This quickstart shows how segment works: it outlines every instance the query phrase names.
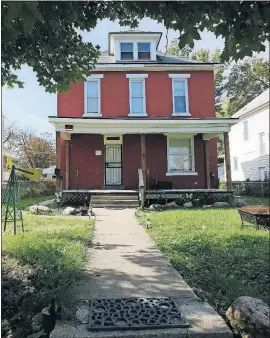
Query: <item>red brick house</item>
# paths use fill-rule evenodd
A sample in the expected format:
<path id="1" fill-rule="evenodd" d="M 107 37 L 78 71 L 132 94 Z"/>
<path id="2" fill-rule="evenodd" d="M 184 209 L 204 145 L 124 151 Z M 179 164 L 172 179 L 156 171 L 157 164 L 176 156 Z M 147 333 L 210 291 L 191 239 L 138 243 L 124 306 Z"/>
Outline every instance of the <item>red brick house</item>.
<path id="1" fill-rule="evenodd" d="M 101 54 L 98 63 L 85 82 L 73 84 L 68 92 L 57 94 L 57 117 L 49 117 L 49 121 L 54 125 L 57 133 L 58 151 L 58 164 L 63 180 L 63 187 L 67 190 L 88 190 L 108 188 L 138 189 L 138 169 L 142 169 L 145 185 L 149 189 L 157 182 L 160 188 L 185 189 L 202 189 L 217 188 L 217 136 L 225 132 L 225 138 L 236 119 L 223 119 L 215 117 L 214 74 L 214 65 L 167 55 L 157 51 L 162 32 L 140 32 L 128 31 L 109 33 L 108 51 Z"/>

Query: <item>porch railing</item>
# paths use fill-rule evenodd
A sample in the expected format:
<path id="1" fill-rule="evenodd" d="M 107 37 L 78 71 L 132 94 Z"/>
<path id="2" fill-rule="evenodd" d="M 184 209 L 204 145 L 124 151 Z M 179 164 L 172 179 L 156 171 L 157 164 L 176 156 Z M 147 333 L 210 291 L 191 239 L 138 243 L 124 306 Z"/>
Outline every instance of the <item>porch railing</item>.
<path id="1" fill-rule="evenodd" d="M 145 184 L 142 170 L 140 167 L 138 170 L 139 192 L 139 197 L 142 209 L 144 209 L 145 197 Z"/>

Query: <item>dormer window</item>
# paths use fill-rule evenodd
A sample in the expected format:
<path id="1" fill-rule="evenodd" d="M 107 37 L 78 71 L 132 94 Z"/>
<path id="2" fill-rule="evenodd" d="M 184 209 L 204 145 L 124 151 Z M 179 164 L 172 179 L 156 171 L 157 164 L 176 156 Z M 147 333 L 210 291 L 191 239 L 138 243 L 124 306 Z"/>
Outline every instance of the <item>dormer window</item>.
<path id="1" fill-rule="evenodd" d="M 120 50 L 121 56 L 121 60 L 133 60 L 134 56 L 133 58 L 133 43 L 120 43 Z"/>
<path id="2" fill-rule="evenodd" d="M 150 43 L 138 43 L 138 60 L 149 60 L 150 58 Z"/>

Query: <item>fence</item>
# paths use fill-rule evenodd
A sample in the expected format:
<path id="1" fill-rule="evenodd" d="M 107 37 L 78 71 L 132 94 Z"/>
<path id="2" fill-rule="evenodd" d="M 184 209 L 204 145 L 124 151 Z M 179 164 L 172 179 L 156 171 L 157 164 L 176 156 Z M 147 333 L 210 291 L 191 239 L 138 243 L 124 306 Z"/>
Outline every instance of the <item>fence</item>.
<path id="1" fill-rule="evenodd" d="M 269 198 L 270 196 L 270 180 L 268 179 L 264 181 L 236 181 L 232 182 L 232 188 L 234 192 L 234 195 L 238 195 L 243 196 L 243 195 L 248 196 L 260 197 L 265 198 Z M 221 182 L 219 188 L 222 189 L 226 189 L 227 187 L 227 182 Z"/>

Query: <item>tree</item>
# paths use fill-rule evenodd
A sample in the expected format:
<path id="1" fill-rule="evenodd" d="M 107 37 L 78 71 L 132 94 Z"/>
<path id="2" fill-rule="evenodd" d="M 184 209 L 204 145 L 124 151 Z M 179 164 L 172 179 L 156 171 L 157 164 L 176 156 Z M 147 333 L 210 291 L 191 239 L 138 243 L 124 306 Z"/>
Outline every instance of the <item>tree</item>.
<path id="1" fill-rule="evenodd" d="M 17 139 L 18 131 L 18 127 L 16 123 L 17 122 L 11 121 L 13 122 L 8 122 L 5 117 L 6 116 L 2 116 L 2 133 L 3 131 L 2 138 L 2 145 L 4 150 L 11 150 L 13 149 Z"/>
<path id="2" fill-rule="evenodd" d="M 181 50 L 179 47 L 179 40 L 177 39 L 173 39 L 170 46 L 167 50 L 167 52 L 168 54 L 178 56 L 182 58 L 189 58 L 192 52 L 192 48 L 191 48 L 187 45 L 185 45 Z"/>
<path id="3" fill-rule="evenodd" d="M 231 58 L 238 60 L 250 55 L 254 52 L 265 51 L 265 42 L 269 37 L 269 24 L 270 10 L 269 1 L 205 2 L 169 1 L 165 2 L 117 1 L 38 1 L 2 1 L 2 85 L 14 86 L 16 84 L 23 87 L 23 84 L 13 72 L 25 64 L 29 65 L 37 74 L 38 82 L 49 92 L 68 89 L 70 84 L 84 79 L 88 73 L 95 65 L 99 52 L 99 47 L 82 41 L 80 31 L 93 29 L 99 20 L 107 18 L 111 20 L 119 20 L 120 25 L 124 26 L 137 27 L 140 19 L 147 17 L 162 22 L 167 29 L 172 29 L 180 31 L 179 48 L 183 49 L 185 45 L 189 45 L 190 49 L 194 47 L 194 40 L 200 40 L 200 32 L 205 29 L 212 32 L 217 36 L 222 36 L 225 41 L 225 47 L 221 54 L 222 62 Z"/>
<path id="4" fill-rule="evenodd" d="M 40 136 L 36 136 L 34 132 L 31 130 L 27 132 L 21 130 L 19 134 L 19 139 L 17 147 L 16 154 L 19 159 L 19 163 L 21 166 L 33 168 L 45 168 L 55 164 L 55 159 L 56 155 L 55 150 L 55 143 L 52 139 L 51 135 L 49 133 L 45 133 Z"/>
<path id="5" fill-rule="evenodd" d="M 239 62 L 234 65 L 226 77 L 226 81 L 223 87 L 223 92 L 226 96 L 226 98 L 223 102 L 222 107 L 224 113 L 228 115 L 232 115 L 251 101 L 264 91 L 269 88 L 269 62 L 261 58 L 251 58 Z"/>

